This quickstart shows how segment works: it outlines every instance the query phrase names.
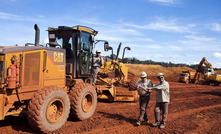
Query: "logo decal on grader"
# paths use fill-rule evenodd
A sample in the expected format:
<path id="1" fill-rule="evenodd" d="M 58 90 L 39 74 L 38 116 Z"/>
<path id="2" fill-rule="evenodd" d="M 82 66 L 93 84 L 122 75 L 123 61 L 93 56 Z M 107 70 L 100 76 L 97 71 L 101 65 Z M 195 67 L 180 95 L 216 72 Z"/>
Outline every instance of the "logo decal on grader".
<path id="1" fill-rule="evenodd" d="M 64 53 L 58 52 L 54 52 L 54 61 L 57 62 L 63 62 L 64 57 Z"/>
<path id="2" fill-rule="evenodd" d="M 64 61 L 64 58 L 65 56 L 63 52 L 52 52 L 48 51 L 47 54 L 48 58 L 51 62 L 53 65 L 62 65 Z"/>

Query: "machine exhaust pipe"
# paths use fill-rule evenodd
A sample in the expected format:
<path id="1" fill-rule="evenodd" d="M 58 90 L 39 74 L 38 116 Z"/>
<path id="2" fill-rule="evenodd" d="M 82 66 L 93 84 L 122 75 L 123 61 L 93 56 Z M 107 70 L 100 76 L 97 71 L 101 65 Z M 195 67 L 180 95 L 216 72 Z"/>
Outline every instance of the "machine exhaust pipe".
<path id="1" fill-rule="evenodd" d="M 35 46 L 39 47 L 40 34 L 40 30 L 38 26 L 37 25 L 36 23 L 34 26 L 35 32 L 36 30 L 35 35 Z"/>

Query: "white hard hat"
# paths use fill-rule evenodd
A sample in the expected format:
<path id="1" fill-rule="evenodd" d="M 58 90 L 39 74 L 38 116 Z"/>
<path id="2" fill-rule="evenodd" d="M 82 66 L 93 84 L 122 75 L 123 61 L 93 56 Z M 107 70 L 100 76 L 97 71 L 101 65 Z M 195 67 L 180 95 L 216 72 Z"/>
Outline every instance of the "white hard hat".
<path id="1" fill-rule="evenodd" d="M 102 52 L 98 49 L 97 48 L 96 53 L 100 53 Z"/>
<path id="2" fill-rule="evenodd" d="M 164 76 L 164 74 L 163 73 L 159 73 L 158 72 L 157 77 Z"/>
<path id="3" fill-rule="evenodd" d="M 144 77 L 142 78 L 147 77 L 147 74 L 145 72 L 141 72 L 141 77 Z"/>

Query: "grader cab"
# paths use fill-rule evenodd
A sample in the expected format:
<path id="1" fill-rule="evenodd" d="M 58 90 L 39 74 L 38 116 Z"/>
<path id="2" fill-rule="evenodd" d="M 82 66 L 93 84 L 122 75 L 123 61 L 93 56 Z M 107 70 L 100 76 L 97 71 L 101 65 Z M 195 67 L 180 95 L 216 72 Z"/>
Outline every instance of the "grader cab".
<path id="1" fill-rule="evenodd" d="M 40 31 L 37 25 L 35 25 L 36 35 L 34 44 L 29 43 L 24 46 L 0 46 L 0 81 L 1 79 L 0 88 L 0 120 L 3 120 L 7 116 L 11 115 L 18 116 L 26 113 L 30 126 L 38 131 L 46 133 L 60 128 L 66 121 L 69 116 L 73 119 L 82 120 L 90 118 L 93 114 L 96 108 L 97 100 L 97 94 L 95 88 L 90 84 L 92 77 L 91 73 L 92 65 L 92 55 L 94 47 L 94 36 L 96 36 L 98 32 L 92 28 L 81 26 L 69 27 L 61 26 L 57 28 L 48 28 L 49 38 L 49 43 L 44 47 L 39 44 Z"/>

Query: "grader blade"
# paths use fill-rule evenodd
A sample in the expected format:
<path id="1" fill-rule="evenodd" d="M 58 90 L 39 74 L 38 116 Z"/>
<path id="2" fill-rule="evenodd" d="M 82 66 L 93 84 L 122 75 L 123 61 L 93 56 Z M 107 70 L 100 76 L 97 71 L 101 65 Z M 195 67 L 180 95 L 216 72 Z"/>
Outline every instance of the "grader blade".
<path id="1" fill-rule="evenodd" d="M 138 96 L 137 91 L 129 91 L 121 90 L 117 90 L 116 93 L 116 101 L 123 101 L 136 102 L 138 98 Z"/>

